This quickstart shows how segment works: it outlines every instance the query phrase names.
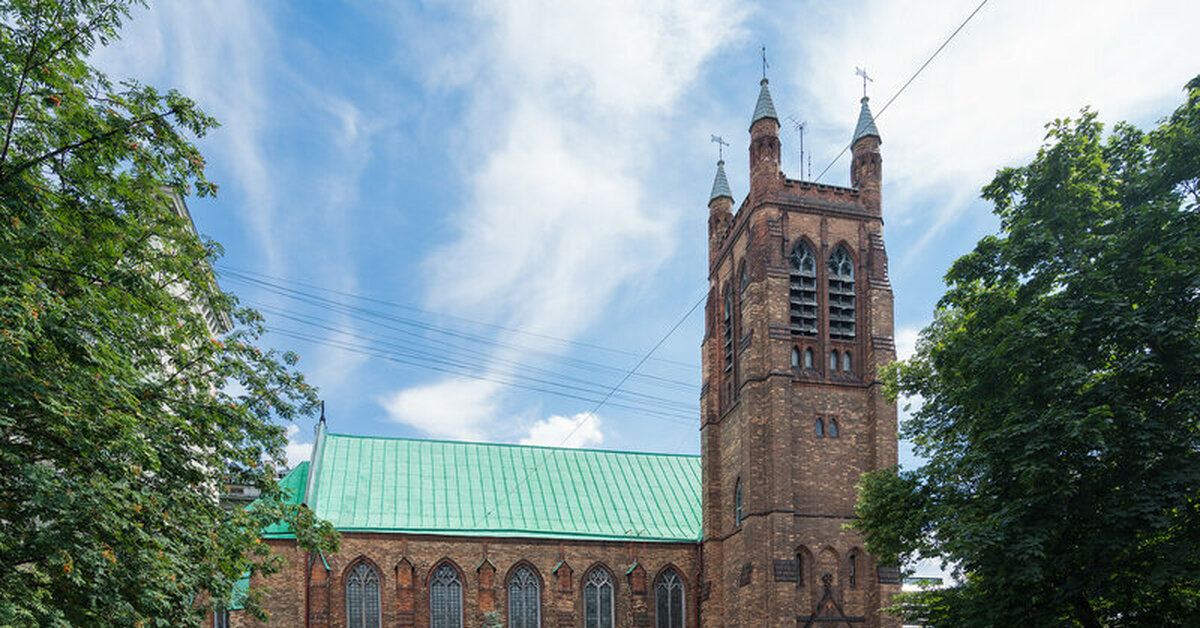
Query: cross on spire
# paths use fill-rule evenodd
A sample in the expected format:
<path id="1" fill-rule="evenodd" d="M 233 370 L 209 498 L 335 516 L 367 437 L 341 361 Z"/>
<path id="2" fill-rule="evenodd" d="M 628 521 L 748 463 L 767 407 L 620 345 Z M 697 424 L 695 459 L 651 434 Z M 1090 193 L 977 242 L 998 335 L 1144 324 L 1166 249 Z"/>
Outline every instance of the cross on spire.
<path id="1" fill-rule="evenodd" d="M 763 80 L 766 81 L 766 70 L 770 67 L 767 58 L 765 46 L 764 44 L 761 48 L 761 54 L 763 70 Z"/>
<path id="2" fill-rule="evenodd" d="M 730 144 L 724 141 L 721 136 L 713 135 L 709 134 L 711 135 L 710 141 L 718 144 L 719 150 L 719 160 L 723 162 L 723 147 L 730 146 Z"/>
<path id="3" fill-rule="evenodd" d="M 860 67 L 856 67 L 856 75 L 863 78 L 863 97 L 866 98 L 867 96 L 867 81 L 873 82 L 873 78 L 870 77 L 865 69 Z"/>

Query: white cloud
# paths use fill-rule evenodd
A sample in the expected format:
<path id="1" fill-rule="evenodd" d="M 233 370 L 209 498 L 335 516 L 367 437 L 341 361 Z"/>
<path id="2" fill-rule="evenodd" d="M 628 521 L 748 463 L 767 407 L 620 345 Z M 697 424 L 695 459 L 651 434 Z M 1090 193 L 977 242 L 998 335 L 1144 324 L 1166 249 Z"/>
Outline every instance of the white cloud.
<path id="1" fill-rule="evenodd" d="M 539 421 L 530 428 L 527 436 L 521 439 L 520 443 L 524 445 L 537 445 L 580 448 L 597 446 L 603 444 L 602 422 L 599 416 L 586 412 L 576 414 L 570 417 L 555 415 Z"/>
<path id="2" fill-rule="evenodd" d="M 301 462 L 309 460 L 311 458 L 313 443 L 301 443 L 296 441 L 296 437 L 300 431 L 299 425 L 291 424 L 286 429 L 286 435 L 288 440 L 285 450 L 286 460 L 288 469 L 293 468 Z"/>
<path id="3" fill-rule="evenodd" d="M 405 389 L 379 400 L 392 420 L 417 428 L 434 437 L 476 440 L 485 439 L 490 425 L 497 419 L 496 397 L 499 385 L 492 382 L 456 377 L 429 384 Z"/>
<path id="4" fill-rule="evenodd" d="M 915 346 L 919 337 L 920 332 L 920 328 L 913 326 L 907 326 L 899 328 L 895 333 L 895 342 L 897 357 L 900 360 L 906 360 L 912 357 L 915 352 Z"/>
<path id="5" fill-rule="evenodd" d="M 1200 21 L 1200 4 L 1181 0 L 1147 3 L 1100 0 L 1086 3 L 1018 0 L 987 4 L 878 120 L 884 143 L 886 213 L 901 224 L 914 219 L 932 225 L 899 261 L 893 272 L 904 272 L 936 238 L 947 238 L 965 210 L 978 202 L 978 192 L 998 167 L 1026 162 L 1043 140 L 1045 122 L 1076 114 L 1083 105 L 1092 105 L 1106 122 L 1157 115 L 1181 100 L 1183 84 L 1196 73 L 1194 60 L 1200 57 L 1200 38 L 1194 37 L 1194 25 Z M 977 0 L 940 1 L 874 1 L 853 11 L 805 11 L 794 55 L 805 62 L 790 69 L 792 80 L 804 90 L 804 114 L 811 121 L 847 121 L 816 140 L 818 172 L 849 139 L 846 133 L 861 94 L 861 84 L 853 75 L 854 68 L 865 64 L 875 79 L 870 89 L 873 109 L 878 113 L 885 103 L 978 4 Z M 848 177 L 848 157 L 843 157 L 824 180 L 842 184 Z"/>

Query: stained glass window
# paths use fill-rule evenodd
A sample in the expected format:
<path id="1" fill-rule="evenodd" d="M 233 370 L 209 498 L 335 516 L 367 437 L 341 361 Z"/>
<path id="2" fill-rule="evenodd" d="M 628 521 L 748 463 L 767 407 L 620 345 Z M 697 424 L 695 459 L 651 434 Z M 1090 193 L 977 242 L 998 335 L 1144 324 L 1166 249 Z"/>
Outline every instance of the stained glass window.
<path id="1" fill-rule="evenodd" d="M 815 258 L 810 247 L 801 240 L 794 247 L 790 256 L 790 288 L 789 292 L 790 330 L 794 334 L 814 337 L 817 333 L 817 286 Z"/>
<path id="2" fill-rule="evenodd" d="M 660 574 L 655 589 L 657 628 L 684 628 L 684 589 L 682 580 L 674 569 L 669 569 Z"/>
<path id="3" fill-rule="evenodd" d="M 381 628 L 381 619 L 380 583 L 378 573 L 368 563 L 361 562 L 352 568 L 351 572 L 346 581 L 347 628 Z"/>
<path id="4" fill-rule="evenodd" d="M 443 563 L 434 571 L 430 586 L 430 592 L 431 628 L 462 628 L 462 582 L 457 570 L 448 563 Z"/>
<path id="5" fill-rule="evenodd" d="M 828 261 L 829 281 L 829 290 L 830 336 L 834 338 L 851 339 L 855 337 L 855 306 L 854 267 L 852 259 L 844 247 L 839 246 L 830 257 Z"/>
<path id="6" fill-rule="evenodd" d="M 510 628 L 540 628 L 540 586 L 539 581 L 532 569 L 522 564 L 514 570 L 508 581 L 508 615 Z"/>
<path id="7" fill-rule="evenodd" d="M 585 613 L 585 628 L 613 628 L 614 624 L 613 593 L 613 585 L 612 578 L 606 570 L 598 567 L 590 571 L 585 579 L 584 591 Z"/>

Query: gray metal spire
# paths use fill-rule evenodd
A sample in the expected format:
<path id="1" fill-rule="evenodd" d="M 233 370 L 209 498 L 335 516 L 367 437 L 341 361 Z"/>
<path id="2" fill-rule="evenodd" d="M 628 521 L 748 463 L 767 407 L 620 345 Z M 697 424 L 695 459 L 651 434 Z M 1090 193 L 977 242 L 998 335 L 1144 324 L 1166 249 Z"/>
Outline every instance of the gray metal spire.
<path id="1" fill-rule="evenodd" d="M 720 160 L 717 164 L 717 170 L 711 192 L 710 197 L 710 203 L 714 200 L 721 197 L 728 197 L 732 202 L 733 198 L 724 168 L 724 161 Z"/>
<path id="2" fill-rule="evenodd" d="M 768 87 L 768 82 L 766 78 L 763 78 L 760 84 L 761 86 L 752 121 L 752 125 L 760 119 L 768 118 L 778 120 L 776 112 Z"/>
<path id="3" fill-rule="evenodd" d="M 861 138 L 869 136 L 873 136 L 882 139 L 876 126 L 871 112 L 868 105 L 869 98 L 865 96 L 861 99 L 862 106 L 852 141 L 852 144 Z"/>

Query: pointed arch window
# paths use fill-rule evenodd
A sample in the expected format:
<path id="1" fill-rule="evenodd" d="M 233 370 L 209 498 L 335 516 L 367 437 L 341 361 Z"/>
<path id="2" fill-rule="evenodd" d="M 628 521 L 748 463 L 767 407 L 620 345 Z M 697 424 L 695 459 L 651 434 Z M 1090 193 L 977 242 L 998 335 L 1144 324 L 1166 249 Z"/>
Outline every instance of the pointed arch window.
<path id="1" fill-rule="evenodd" d="M 839 434 L 839 428 L 838 423 L 836 419 L 830 419 L 828 426 L 828 436 L 831 438 L 837 438 Z"/>
<path id="2" fill-rule="evenodd" d="M 831 352 L 830 357 L 830 374 L 834 373 L 838 370 L 839 364 L 839 354 L 836 350 Z"/>
<path id="3" fill-rule="evenodd" d="M 353 567 L 345 582 L 347 628 L 380 628 L 381 622 L 380 578 L 375 569 L 366 562 L 361 562 Z"/>
<path id="4" fill-rule="evenodd" d="M 857 584 L 857 560 L 858 556 L 856 551 L 851 551 L 848 558 L 848 583 L 850 588 L 856 588 Z"/>
<path id="5" fill-rule="evenodd" d="M 731 290 L 727 287 L 725 291 L 723 319 L 723 338 L 724 360 L 724 371 L 728 373 L 732 371 L 733 365 L 733 296 Z"/>
<path id="6" fill-rule="evenodd" d="M 823 419 L 817 418 L 814 424 L 815 435 L 822 438 L 825 434 L 825 425 Z"/>
<path id="7" fill-rule="evenodd" d="M 843 372 L 850 373 L 852 365 L 851 353 L 848 351 L 842 353 L 842 360 L 841 367 Z"/>
<path id="8" fill-rule="evenodd" d="M 829 282 L 829 316 L 830 334 L 831 338 L 853 339 L 855 335 L 855 304 L 854 267 L 852 259 L 843 246 L 838 246 L 828 260 Z"/>
<path id="9" fill-rule="evenodd" d="M 801 363 L 800 360 L 800 353 L 799 348 L 793 347 L 791 353 L 791 364 L 792 368 L 799 368 Z"/>
<path id="10" fill-rule="evenodd" d="M 528 565 L 520 565 L 512 573 L 508 580 L 507 591 L 509 626 L 513 628 L 540 628 L 540 584 L 537 576 Z"/>
<path id="11" fill-rule="evenodd" d="M 734 500 L 734 506 L 735 526 L 739 526 L 742 524 L 743 516 L 742 481 L 738 478 L 735 485 Z"/>
<path id="12" fill-rule="evenodd" d="M 668 569 L 659 576 L 655 586 L 656 620 L 656 628 L 684 628 L 684 588 L 682 580 L 677 572 L 673 569 Z"/>
<path id="13" fill-rule="evenodd" d="M 584 590 L 585 620 L 584 628 L 614 628 L 613 585 L 611 575 L 604 569 L 597 567 L 591 570 L 585 578 Z"/>
<path id="14" fill-rule="evenodd" d="M 443 563 L 434 571 L 430 585 L 430 602 L 431 628 L 462 628 L 463 615 L 462 610 L 462 594 L 463 588 L 462 581 L 457 570 L 448 563 Z"/>
<path id="15" fill-rule="evenodd" d="M 817 333 L 817 291 L 815 258 L 811 249 L 806 242 L 800 241 L 793 247 L 790 257 L 790 288 L 789 293 L 790 329 L 793 334 L 814 337 Z"/>
<path id="16" fill-rule="evenodd" d="M 738 289 L 739 293 L 744 293 L 749 283 L 748 271 L 744 259 L 739 266 L 739 287 Z"/>
<path id="17" fill-rule="evenodd" d="M 804 369 L 812 369 L 814 366 L 814 353 L 812 348 L 806 348 L 804 354 Z"/>

